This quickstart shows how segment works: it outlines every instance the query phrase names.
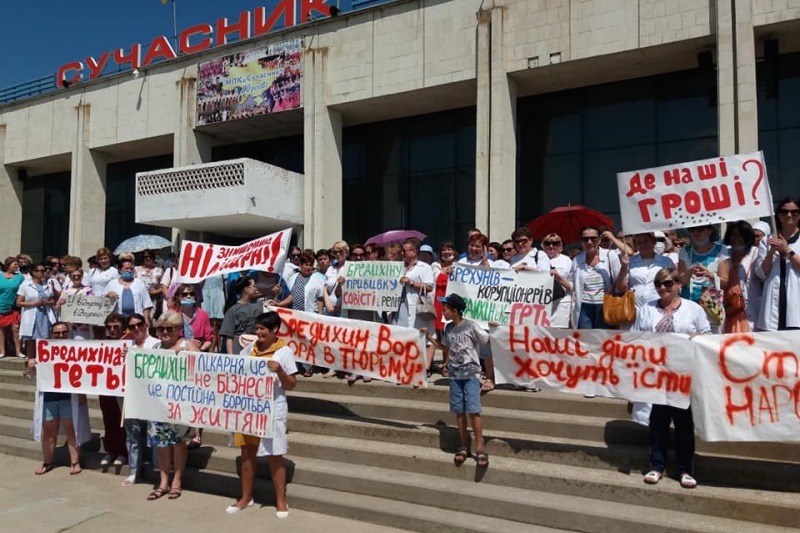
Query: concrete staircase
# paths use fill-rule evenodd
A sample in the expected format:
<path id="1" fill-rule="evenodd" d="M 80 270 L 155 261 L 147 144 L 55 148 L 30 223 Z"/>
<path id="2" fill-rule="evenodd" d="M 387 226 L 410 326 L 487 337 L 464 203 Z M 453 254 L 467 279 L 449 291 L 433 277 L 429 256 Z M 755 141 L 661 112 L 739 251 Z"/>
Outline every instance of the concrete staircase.
<path id="1" fill-rule="evenodd" d="M 488 469 L 477 469 L 472 458 L 462 468 L 454 468 L 451 456 L 459 443 L 452 416 L 448 411 L 448 390 L 444 379 L 426 389 L 412 389 L 381 383 L 347 385 L 344 380 L 300 377 L 297 389 L 290 394 L 289 500 L 292 507 L 420 532 L 539 532 L 567 530 L 601 533 L 646 531 L 650 533 L 697 532 L 795 532 L 800 520 L 800 445 L 780 443 L 756 444 L 711 444 L 698 442 L 697 475 L 700 485 L 696 490 L 682 490 L 674 479 L 665 479 L 654 488 L 641 482 L 647 463 L 647 430 L 628 421 L 625 401 L 569 395 L 496 390 L 483 397 L 483 417 L 491 463 Z M 23 360 L 8 358 L 0 360 L 0 452 L 40 459 L 40 448 L 29 436 L 35 383 L 23 376 Z M 205 432 L 203 448 L 190 451 L 186 488 L 232 497 L 239 496 L 237 450 L 227 447 L 228 435 Z M 272 501 L 272 488 L 264 463 L 257 479 L 256 492 L 265 503 Z M 99 441 L 83 449 L 84 467 L 99 470 Z M 91 425 L 99 436 L 103 428 L 97 399 L 90 399 Z M 119 490 L 120 476 L 109 479 L 109 490 Z"/>

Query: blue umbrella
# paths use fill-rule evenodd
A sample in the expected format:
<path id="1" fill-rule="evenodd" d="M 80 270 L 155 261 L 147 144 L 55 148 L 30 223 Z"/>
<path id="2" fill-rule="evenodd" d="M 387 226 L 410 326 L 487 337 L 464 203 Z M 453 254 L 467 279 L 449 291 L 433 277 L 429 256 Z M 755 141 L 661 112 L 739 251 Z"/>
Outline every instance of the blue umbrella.
<path id="1" fill-rule="evenodd" d="M 114 251 L 114 255 L 118 255 L 125 252 L 134 253 L 146 250 L 156 250 L 171 246 L 172 242 L 167 239 L 158 235 L 139 235 L 127 239 L 120 244 Z"/>

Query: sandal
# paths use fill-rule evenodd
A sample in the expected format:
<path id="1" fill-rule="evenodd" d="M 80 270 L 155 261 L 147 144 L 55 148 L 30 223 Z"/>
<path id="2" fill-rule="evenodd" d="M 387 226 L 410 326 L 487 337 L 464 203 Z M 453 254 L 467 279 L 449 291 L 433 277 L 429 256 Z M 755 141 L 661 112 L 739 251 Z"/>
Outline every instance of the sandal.
<path id="1" fill-rule="evenodd" d="M 484 468 L 489 466 L 489 457 L 486 452 L 482 450 L 478 450 L 476 453 L 476 461 L 478 467 Z"/>
<path id="2" fill-rule="evenodd" d="M 70 466 L 70 475 L 77 475 L 81 473 L 82 469 L 79 462 L 75 462 L 77 463 L 71 463 Z"/>
<path id="3" fill-rule="evenodd" d="M 483 383 L 481 387 L 481 391 L 483 392 L 487 392 L 491 391 L 495 389 L 495 385 L 492 380 L 488 379 L 486 379 Z"/>
<path id="4" fill-rule="evenodd" d="M 168 499 L 170 500 L 174 500 L 180 498 L 182 494 L 182 488 L 171 488 L 169 491 Z"/>
<path id="5" fill-rule="evenodd" d="M 164 488 L 159 487 L 150 493 L 147 498 L 148 501 L 151 501 L 159 499 L 170 492 L 170 487 Z"/>
<path id="6" fill-rule="evenodd" d="M 683 473 L 680 478 L 680 486 L 687 489 L 692 489 L 696 487 L 697 483 L 695 479 L 687 473 Z"/>
<path id="7" fill-rule="evenodd" d="M 647 473 L 644 478 L 644 482 L 648 484 L 655 485 L 660 481 L 663 476 L 662 472 L 656 471 L 654 470 Z"/>
<path id="8" fill-rule="evenodd" d="M 454 457 L 454 463 L 457 468 L 463 465 L 470 453 L 468 447 L 460 447 L 456 453 Z"/>
<path id="9" fill-rule="evenodd" d="M 35 475 L 43 475 L 49 472 L 53 469 L 53 464 L 51 463 L 42 463 L 42 464 L 39 468 L 35 470 Z"/>

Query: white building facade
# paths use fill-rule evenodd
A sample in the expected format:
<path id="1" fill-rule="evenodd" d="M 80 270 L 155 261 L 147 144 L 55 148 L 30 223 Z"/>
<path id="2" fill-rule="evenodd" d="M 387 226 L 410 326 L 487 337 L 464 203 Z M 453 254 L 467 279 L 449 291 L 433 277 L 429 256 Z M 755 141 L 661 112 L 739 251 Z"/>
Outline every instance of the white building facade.
<path id="1" fill-rule="evenodd" d="M 800 194 L 800 0 L 400 0 L 140 68 L 137 78 L 127 71 L 0 106 L 0 217 L 4 230 L 0 254 L 75 254 L 86 258 L 102 245 L 113 247 L 132 232 L 148 232 L 136 223 L 159 225 L 169 236 L 204 240 L 247 239 L 285 224 L 296 228 L 302 247 L 319 249 L 341 238 L 358 241 L 384 230 L 409 227 L 426 232 L 435 248 L 443 238 L 462 240 L 467 229 L 477 225 L 495 241 L 507 238 L 515 227 L 561 204 L 585 204 L 617 217 L 615 172 L 727 154 L 764 150 L 775 197 Z M 302 107 L 207 125 L 197 124 L 198 63 L 295 38 L 302 41 Z M 241 159 L 258 160 L 278 168 L 226 192 L 204 187 L 142 196 L 135 186 L 136 175 Z M 226 219 L 225 213 L 242 218 L 242 225 Z"/>

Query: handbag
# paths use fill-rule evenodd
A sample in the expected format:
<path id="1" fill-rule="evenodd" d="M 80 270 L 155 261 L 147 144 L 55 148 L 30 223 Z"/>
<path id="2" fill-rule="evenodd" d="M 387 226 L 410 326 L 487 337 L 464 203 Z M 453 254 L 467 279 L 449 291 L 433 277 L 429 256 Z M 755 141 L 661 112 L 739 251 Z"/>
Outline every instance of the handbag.
<path id="1" fill-rule="evenodd" d="M 738 267 L 731 263 L 731 270 L 729 276 L 727 289 L 724 291 L 723 304 L 726 316 L 731 316 L 745 311 L 745 303 L 744 296 L 741 289 L 738 271 Z"/>
<path id="2" fill-rule="evenodd" d="M 622 324 L 634 321 L 636 317 L 635 296 L 635 292 L 630 290 L 621 296 L 617 296 L 612 293 L 604 294 L 603 301 L 603 319 L 606 324 L 610 326 L 618 326 Z M 612 279 L 611 288 L 612 292 L 616 281 Z M 611 273 L 610 264 L 609 266 L 609 273 Z"/>
<path id="3" fill-rule="evenodd" d="M 603 318 L 605 323 L 611 326 L 618 326 L 622 324 L 634 321 L 636 317 L 635 300 L 635 295 L 634 291 L 626 291 L 625 295 L 619 296 L 611 294 L 605 294 L 603 298 Z"/>
<path id="4" fill-rule="evenodd" d="M 436 319 L 436 310 L 433 299 L 429 294 L 428 289 L 423 286 L 420 291 L 420 293 L 416 307 L 416 317 L 427 319 Z"/>

